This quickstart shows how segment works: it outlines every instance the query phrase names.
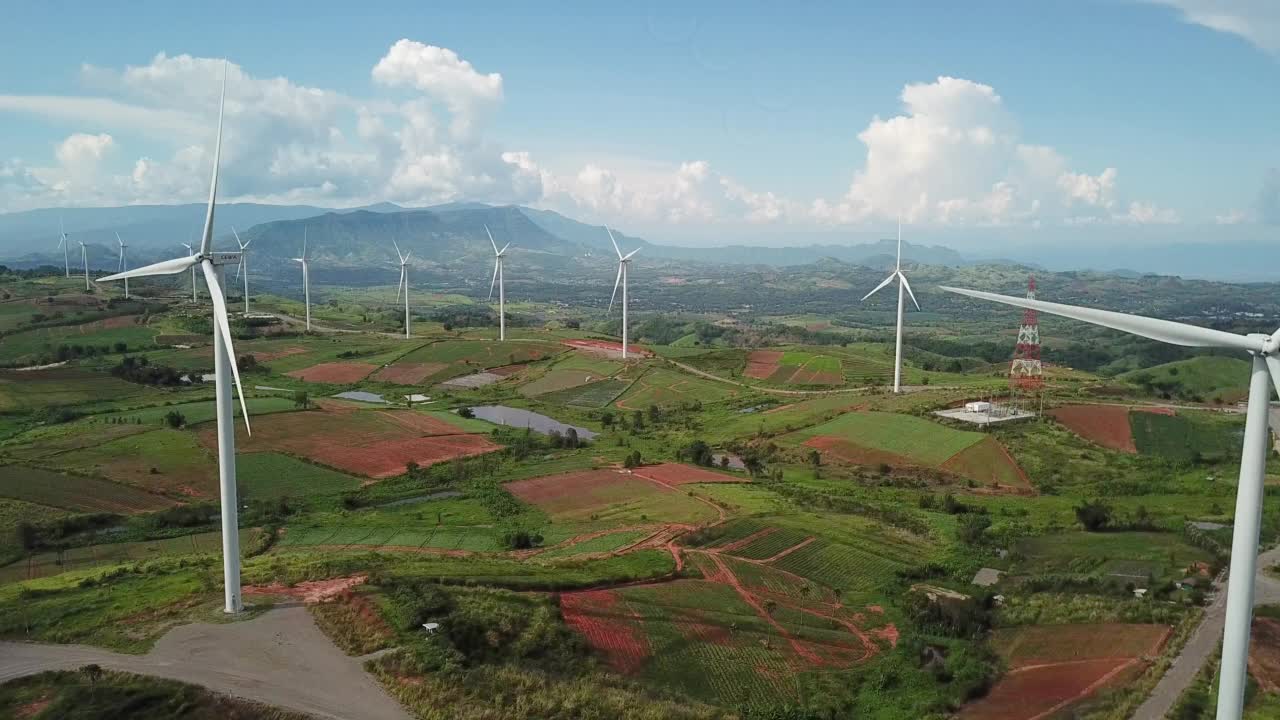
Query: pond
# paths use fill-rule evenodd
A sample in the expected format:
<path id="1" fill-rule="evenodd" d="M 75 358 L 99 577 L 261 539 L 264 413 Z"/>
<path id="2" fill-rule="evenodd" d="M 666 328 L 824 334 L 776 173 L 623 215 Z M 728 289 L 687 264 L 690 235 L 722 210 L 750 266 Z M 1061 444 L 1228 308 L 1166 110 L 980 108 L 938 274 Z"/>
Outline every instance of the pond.
<path id="1" fill-rule="evenodd" d="M 333 397 L 344 399 L 370 403 L 389 404 L 382 395 L 363 391 L 349 391 L 338 393 Z"/>
<path id="2" fill-rule="evenodd" d="M 515 427 L 526 427 L 543 434 L 549 434 L 553 431 L 564 433 L 572 427 L 577 433 L 579 438 L 589 440 L 596 437 L 597 433 L 588 429 L 563 423 L 547 416 L 527 410 L 498 405 L 470 407 L 476 418 L 497 424 Z"/>

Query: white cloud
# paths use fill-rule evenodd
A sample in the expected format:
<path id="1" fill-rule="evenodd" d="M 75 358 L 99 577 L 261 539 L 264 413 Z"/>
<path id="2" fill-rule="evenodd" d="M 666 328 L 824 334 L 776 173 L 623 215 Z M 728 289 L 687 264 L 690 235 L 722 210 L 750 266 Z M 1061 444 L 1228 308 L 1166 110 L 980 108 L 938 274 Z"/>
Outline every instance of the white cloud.
<path id="1" fill-rule="evenodd" d="M 478 109 L 498 103 L 503 99 L 503 79 L 499 73 L 482 74 L 475 70 L 471 63 L 462 59 L 452 50 L 405 39 L 396 42 L 372 70 L 373 81 L 389 87 L 409 87 L 420 91 L 445 105 L 453 115 L 452 131 L 462 137 L 473 131 L 474 115 Z"/>
<path id="2" fill-rule="evenodd" d="M 1117 169 L 1105 168 L 1097 175 L 1071 170 L 1065 157 L 1049 146 L 1022 143 L 1017 125 L 994 87 L 945 75 L 930 83 L 907 84 L 901 95 L 905 113 L 888 119 L 876 117 L 857 137 L 866 146 L 866 159 L 844 196 L 835 200 L 818 199 L 811 207 L 811 216 L 823 223 L 885 222 L 900 217 L 912 223 L 1001 225 L 1039 220 L 1079 221 L 1137 221 L 1129 212 L 1113 213 L 1118 204 Z"/>
<path id="3" fill-rule="evenodd" d="M 96 171 L 99 162 L 112 147 L 114 143 L 112 136 L 106 133 L 94 135 L 79 132 L 68 137 L 58 146 L 55 155 L 61 165 L 70 172 L 78 174 L 91 174 Z"/>
<path id="4" fill-rule="evenodd" d="M 1199 25 L 1220 32 L 1239 36 L 1263 50 L 1275 54 L 1280 54 L 1280 4 L 1274 0 L 1142 0 L 1148 3 L 1176 8 L 1184 22 Z"/>

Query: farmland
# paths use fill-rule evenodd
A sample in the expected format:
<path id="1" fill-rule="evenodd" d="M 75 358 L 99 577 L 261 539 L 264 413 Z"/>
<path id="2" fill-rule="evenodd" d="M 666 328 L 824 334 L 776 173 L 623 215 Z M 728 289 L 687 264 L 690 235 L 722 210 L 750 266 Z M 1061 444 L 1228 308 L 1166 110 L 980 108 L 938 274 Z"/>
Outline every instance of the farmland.
<path id="1" fill-rule="evenodd" d="M 506 489 L 515 496 L 545 512 L 557 522 L 633 522 L 650 520 L 677 523 L 694 523 L 716 517 L 714 508 L 674 489 L 630 474 L 609 470 L 595 470 L 532 478 L 507 484 Z"/>
<path id="2" fill-rule="evenodd" d="M 0 497 L 74 511 L 86 512 L 136 513 L 161 509 L 175 504 L 173 500 L 129 486 L 85 476 L 59 473 L 35 467 L 16 465 L 0 465 Z"/>
<path id="3" fill-rule="evenodd" d="M 615 404 L 622 409 L 642 409 L 654 404 L 663 405 L 694 402 L 709 403 L 717 402 L 737 395 L 738 391 L 731 386 L 701 378 L 696 378 L 662 368 L 652 368 L 637 379 Z"/>
<path id="4" fill-rule="evenodd" d="M 538 397 L 539 401 L 552 404 L 591 408 L 597 408 L 606 406 L 614 402 L 617 397 L 631 386 L 631 382 L 626 380 L 610 378 L 557 391 L 549 392 Z"/>

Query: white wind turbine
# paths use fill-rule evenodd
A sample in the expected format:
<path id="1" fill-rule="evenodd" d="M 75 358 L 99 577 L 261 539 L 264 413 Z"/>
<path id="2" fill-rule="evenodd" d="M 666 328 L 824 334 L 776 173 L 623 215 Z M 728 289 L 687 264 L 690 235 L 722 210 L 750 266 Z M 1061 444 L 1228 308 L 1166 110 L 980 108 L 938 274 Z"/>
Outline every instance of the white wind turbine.
<path id="1" fill-rule="evenodd" d="M 951 287 L 940 287 L 945 291 L 1074 319 L 1174 345 L 1242 350 L 1251 354 L 1252 362 L 1247 414 L 1235 510 L 1217 713 L 1218 720 L 1237 720 L 1241 717 L 1246 678 L 1266 460 L 1269 449 L 1268 414 L 1272 384 L 1280 392 L 1280 329 L 1271 335 L 1257 334 L 1242 335 L 1175 322 L 1115 312 Z"/>
<path id="2" fill-rule="evenodd" d="M 307 251 L 307 229 L 304 225 L 304 242 L 301 256 L 293 260 L 301 264 L 304 289 L 304 298 L 306 322 L 306 329 L 309 333 L 311 329 L 311 322 L 309 296 L 309 269 Z"/>
<path id="3" fill-rule="evenodd" d="M 240 249 L 240 258 L 237 267 L 237 279 L 243 274 L 243 292 L 245 309 L 243 313 L 247 316 L 250 312 L 249 303 L 248 275 L 247 266 L 247 248 L 253 239 L 242 243 L 233 225 L 232 229 L 233 234 Z"/>
<path id="4" fill-rule="evenodd" d="M 82 241 L 78 241 L 81 249 L 83 268 L 85 283 L 86 287 L 86 291 L 90 291 L 91 287 L 89 277 L 89 268 L 87 258 L 87 249 L 85 243 Z"/>
<path id="5" fill-rule="evenodd" d="M 234 420 L 232 398 L 232 382 L 238 395 L 247 433 L 249 429 L 249 421 L 235 358 L 223 287 L 224 266 L 238 261 L 238 254 L 214 252 L 212 246 L 225 91 L 226 72 L 224 63 L 222 99 L 220 103 L 218 129 L 209 199 L 199 251 L 188 256 L 161 262 L 99 279 L 105 281 L 127 278 L 177 274 L 196 267 L 201 269 L 210 292 L 213 310 L 216 409 L 224 571 L 225 612 L 234 613 L 242 611 L 236 481 Z"/>
<path id="6" fill-rule="evenodd" d="M 67 237 L 61 218 L 60 219 L 60 238 L 58 248 L 63 249 L 64 259 L 64 269 L 65 275 L 68 279 L 70 277 L 69 268 L 69 258 Z"/>
<path id="7" fill-rule="evenodd" d="M 507 243 L 500 251 L 498 248 L 486 224 L 485 229 L 495 253 L 495 266 L 489 296 L 490 302 L 493 296 L 494 284 L 497 284 L 499 296 L 500 341 L 505 341 L 505 293 L 503 269 L 505 253 L 512 243 Z"/>
<path id="8" fill-rule="evenodd" d="M 126 252 L 127 245 L 122 240 L 116 231 L 117 242 L 119 246 L 118 273 L 125 271 L 127 269 Z M 127 276 L 124 280 L 124 298 L 129 299 L 129 287 Z"/>
<path id="9" fill-rule="evenodd" d="M 864 301 L 895 280 L 899 280 L 896 323 L 896 340 L 893 393 L 899 393 L 901 384 L 904 302 L 904 293 L 909 294 L 918 311 L 920 307 L 901 268 L 901 221 L 899 221 L 898 230 L 897 256 L 895 270 L 882 282 L 861 299 Z"/>
<path id="10" fill-rule="evenodd" d="M 195 264 L 191 268 L 191 274 L 192 296 L 193 303 L 198 302 L 197 293 L 196 268 Z M 193 246 L 187 243 L 181 243 L 188 251 L 188 253 L 194 255 L 194 250 Z"/>
<path id="11" fill-rule="evenodd" d="M 622 359 L 627 360 L 628 346 L 628 271 L 631 259 L 640 249 L 634 250 L 624 256 L 621 252 L 609 228 L 605 226 L 618 258 L 618 272 L 609 308 L 610 313 L 617 294 L 618 286 L 622 286 Z"/>
<path id="12" fill-rule="evenodd" d="M 412 251 L 402 254 L 398 247 L 398 243 L 393 238 L 393 245 L 399 258 L 400 278 L 398 286 L 396 299 L 399 300 L 403 290 L 404 298 L 404 309 L 405 315 L 404 322 L 406 339 L 410 338 L 410 320 L 409 297 L 409 289 L 407 275 L 407 265 Z"/>

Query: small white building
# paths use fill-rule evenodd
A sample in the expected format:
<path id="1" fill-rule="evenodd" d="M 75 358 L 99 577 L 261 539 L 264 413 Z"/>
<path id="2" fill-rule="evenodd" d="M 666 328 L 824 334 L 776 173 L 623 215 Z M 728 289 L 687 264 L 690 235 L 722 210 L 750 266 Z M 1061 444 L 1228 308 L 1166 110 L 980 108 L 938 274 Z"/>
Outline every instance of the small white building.
<path id="1" fill-rule="evenodd" d="M 993 409 L 991 403 L 986 401 L 976 401 L 972 402 L 966 402 L 964 407 L 966 412 L 971 412 L 978 413 L 989 412 Z"/>

